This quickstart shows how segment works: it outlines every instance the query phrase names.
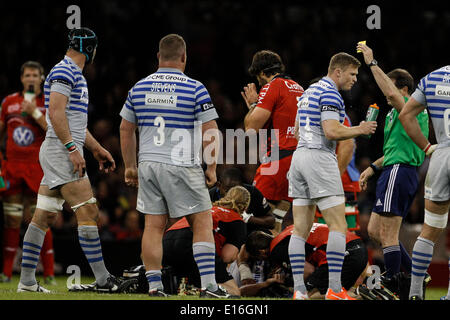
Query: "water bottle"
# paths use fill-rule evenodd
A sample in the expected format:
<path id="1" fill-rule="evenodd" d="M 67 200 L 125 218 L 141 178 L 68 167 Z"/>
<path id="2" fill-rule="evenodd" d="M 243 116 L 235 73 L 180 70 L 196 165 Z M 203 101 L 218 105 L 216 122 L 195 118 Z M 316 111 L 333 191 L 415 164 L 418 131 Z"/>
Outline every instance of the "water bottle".
<path id="1" fill-rule="evenodd" d="M 371 121 L 376 121 L 377 117 L 379 113 L 379 108 L 376 103 L 373 104 L 368 107 L 368 108 L 366 116 L 366 122 Z M 372 136 L 370 135 L 364 135 L 365 138 L 369 138 Z"/>
<path id="2" fill-rule="evenodd" d="M 3 191 L 9 189 L 9 182 L 8 180 L 5 184 L 5 181 L 3 177 L 4 176 L 0 176 L 0 191 Z"/>
<path id="3" fill-rule="evenodd" d="M 30 85 L 24 95 L 24 100 L 30 102 L 34 99 L 35 96 L 34 87 L 33 85 Z M 22 116 L 27 116 L 27 113 L 24 111 L 21 112 Z"/>

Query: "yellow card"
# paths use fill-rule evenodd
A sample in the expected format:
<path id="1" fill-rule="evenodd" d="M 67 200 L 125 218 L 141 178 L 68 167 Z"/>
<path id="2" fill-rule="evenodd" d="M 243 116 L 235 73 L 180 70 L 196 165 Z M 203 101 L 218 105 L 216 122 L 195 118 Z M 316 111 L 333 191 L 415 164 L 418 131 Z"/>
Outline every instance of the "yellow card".
<path id="1" fill-rule="evenodd" d="M 358 42 L 358 44 L 366 44 L 366 40 Z M 361 53 L 362 51 L 358 49 L 357 48 L 357 53 Z"/>

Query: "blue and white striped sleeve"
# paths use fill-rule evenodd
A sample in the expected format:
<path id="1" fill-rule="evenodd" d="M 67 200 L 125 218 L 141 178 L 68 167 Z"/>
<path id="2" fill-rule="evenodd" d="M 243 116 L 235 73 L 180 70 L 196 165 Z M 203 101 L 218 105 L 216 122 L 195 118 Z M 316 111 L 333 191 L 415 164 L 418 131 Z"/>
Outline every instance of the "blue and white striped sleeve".
<path id="1" fill-rule="evenodd" d="M 344 104 L 341 96 L 338 91 L 333 90 L 329 90 L 323 92 L 320 98 L 319 105 L 320 110 L 321 114 L 321 121 L 328 120 L 336 120 L 340 121 L 341 117 L 342 110 L 344 110 Z"/>
<path id="2" fill-rule="evenodd" d="M 425 106 L 426 106 L 426 97 L 425 93 L 426 85 L 426 81 L 427 75 L 420 80 L 420 81 L 417 88 L 413 94 L 410 96 L 413 98 L 421 104 Z"/>
<path id="3" fill-rule="evenodd" d="M 120 113 L 120 116 L 124 119 L 132 123 L 137 124 L 137 118 L 133 104 L 132 93 L 132 88 L 128 93 L 128 95 L 123 107 Z"/>
<path id="4" fill-rule="evenodd" d="M 76 84 L 76 78 L 72 69 L 68 66 L 60 65 L 56 65 L 52 70 L 49 77 L 48 81 L 50 86 L 50 92 L 57 92 L 62 94 L 70 98 L 71 93 Z"/>
<path id="5" fill-rule="evenodd" d="M 219 118 L 215 108 L 210 96 L 205 86 L 201 82 L 197 82 L 195 93 L 195 107 L 194 112 L 196 120 L 200 121 L 204 123 Z"/>

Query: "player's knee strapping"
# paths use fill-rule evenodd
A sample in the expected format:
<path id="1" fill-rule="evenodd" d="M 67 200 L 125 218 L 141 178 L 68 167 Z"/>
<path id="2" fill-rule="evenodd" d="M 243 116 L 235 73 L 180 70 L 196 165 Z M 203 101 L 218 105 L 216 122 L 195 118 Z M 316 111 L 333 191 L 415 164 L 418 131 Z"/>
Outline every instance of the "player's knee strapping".
<path id="1" fill-rule="evenodd" d="M 448 212 L 445 214 L 436 214 L 429 211 L 425 209 L 425 213 L 424 222 L 428 225 L 432 227 L 439 228 L 446 228 L 448 219 Z"/>
<path id="2" fill-rule="evenodd" d="M 12 203 L 8 203 L 4 202 L 3 205 L 3 211 L 5 215 L 17 217 L 22 217 L 23 215 L 23 211 L 24 207 L 22 204 Z"/>
<path id="3" fill-rule="evenodd" d="M 57 213 L 61 211 L 62 211 L 65 200 L 59 198 L 46 196 L 44 195 L 38 194 L 37 200 L 36 207 L 37 208 L 50 212 Z"/>
<path id="4" fill-rule="evenodd" d="M 96 198 L 93 197 L 88 200 L 76 205 L 71 207 L 74 212 L 76 212 L 76 210 L 85 205 L 90 204 L 95 204 L 97 202 Z"/>

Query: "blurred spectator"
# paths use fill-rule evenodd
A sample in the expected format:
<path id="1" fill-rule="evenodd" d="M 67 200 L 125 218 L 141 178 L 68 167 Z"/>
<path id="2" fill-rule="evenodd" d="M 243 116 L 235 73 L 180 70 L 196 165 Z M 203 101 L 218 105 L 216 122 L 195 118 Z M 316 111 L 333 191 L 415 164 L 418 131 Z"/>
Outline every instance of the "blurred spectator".
<path id="1" fill-rule="evenodd" d="M 122 229 L 117 231 L 115 235 L 117 240 L 140 240 L 142 236 L 143 231 L 140 225 L 140 213 L 135 209 L 128 211 L 125 215 L 124 224 Z"/>
<path id="2" fill-rule="evenodd" d="M 115 239 L 115 235 L 114 234 L 111 230 L 109 224 L 109 217 L 107 213 L 103 210 L 99 210 L 99 218 L 97 223 L 98 227 L 98 230 L 101 241 L 111 241 Z"/>

